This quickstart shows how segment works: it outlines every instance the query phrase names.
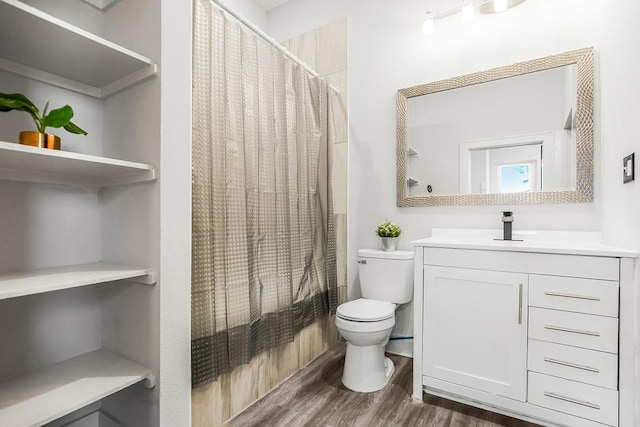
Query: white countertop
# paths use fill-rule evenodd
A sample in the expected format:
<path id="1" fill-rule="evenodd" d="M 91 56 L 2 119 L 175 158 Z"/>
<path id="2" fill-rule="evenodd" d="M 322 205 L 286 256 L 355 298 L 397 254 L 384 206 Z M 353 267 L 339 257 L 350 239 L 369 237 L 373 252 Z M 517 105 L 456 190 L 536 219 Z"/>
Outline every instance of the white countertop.
<path id="1" fill-rule="evenodd" d="M 639 256 L 638 252 L 622 248 L 606 245 L 599 242 L 600 233 L 594 232 L 564 232 L 542 231 L 521 231 L 513 233 L 513 239 L 522 239 L 522 241 L 514 241 L 493 240 L 501 236 L 502 230 L 475 230 L 453 229 L 433 229 L 432 233 L 433 237 L 412 241 L 413 246 L 483 250 L 541 253 L 563 254 L 635 258 Z M 554 235 L 559 240 L 553 240 Z"/>

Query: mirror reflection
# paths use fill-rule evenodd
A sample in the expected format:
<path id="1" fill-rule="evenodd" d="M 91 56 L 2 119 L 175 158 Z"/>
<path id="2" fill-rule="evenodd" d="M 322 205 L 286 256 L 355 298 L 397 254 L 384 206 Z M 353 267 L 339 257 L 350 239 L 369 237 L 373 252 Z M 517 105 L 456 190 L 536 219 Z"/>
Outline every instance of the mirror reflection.
<path id="1" fill-rule="evenodd" d="M 564 66 L 469 86 L 414 97 L 407 99 L 407 182 L 409 195 L 518 193 L 576 189 L 576 134 L 575 129 L 576 93 L 576 64 Z"/>

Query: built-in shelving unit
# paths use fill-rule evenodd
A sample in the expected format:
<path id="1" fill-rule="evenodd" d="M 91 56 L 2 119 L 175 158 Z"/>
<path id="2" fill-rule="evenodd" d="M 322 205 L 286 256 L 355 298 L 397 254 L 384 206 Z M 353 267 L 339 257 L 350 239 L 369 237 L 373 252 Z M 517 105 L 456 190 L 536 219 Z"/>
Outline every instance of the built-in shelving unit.
<path id="1" fill-rule="evenodd" d="M 150 369 L 105 350 L 97 350 L 61 362 L 32 373 L 16 378 L 0 384 L 0 426 L 30 426 L 43 425 L 144 380 L 147 387 L 154 387 L 155 380 Z"/>
<path id="2" fill-rule="evenodd" d="M 157 65 L 152 60 L 16 0 L 0 0 L 0 15 L 2 19 L 0 32 L 0 69 L 98 98 L 108 97 L 157 74 Z"/>
<path id="3" fill-rule="evenodd" d="M 157 281 L 155 272 L 151 269 L 139 268 L 123 265 L 96 263 L 41 269 L 5 274 L 0 274 L 0 300 L 73 288 L 127 279 L 140 283 L 151 285 Z"/>
<path id="4" fill-rule="evenodd" d="M 60 95 L 76 108 L 79 117 L 86 115 L 97 128 L 88 128 L 98 153 L 139 160 L 143 163 L 72 152 L 43 149 L 0 140 L 0 188 L 2 195 L 0 217 L 6 224 L 0 242 L 0 303 L 5 320 L 0 335 L 0 426 L 41 426 L 65 416 L 55 425 L 155 425 L 160 403 L 159 391 L 131 385 L 141 382 L 150 389 L 155 385 L 154 373 L 160 372 L 159 336 L 160 328 L 159 288 L 138 286 L 159 284 L 161 232 L 156 164 L 160 158 L 160 85 L 143 83 L 157 74 L 157 62 L 101 37 L 111 30 L 123 44 L 141 41 L 139 49 L 151 56 L 160 52 L 160 14 L 148 15 L 148 7 L 140 8 L 135 1 L 105 0 L 80 0 L 69 2 L 36 2 L 55 16 L 17 0 L 0 0 L 0 70 L 15 74 L 16 88 L 3 91 L 18 91 L 44 99 Z M 9 115 L 5 135 L 23 131 L 22 122 Z M 100 103 L 86 97 L 103 99 L 139 84 L 135 89 Z M 110 16 L 99 14 L 81 1 L 103 11 L 117 4 Z M 66 22 L 56 16 L 77 19 L 83 29 Z M 7 181 L 53 184 L 67 186 L 11 184 Z M 153 0 L 147 6 L 159 8 L 162 2 Z M 64 93 L 64 88 L 86 96 Z M 100 258 L 113 263 L 91 263 Z M 31 268 L 22 269 L 27 258 Z"/>
<path id="5" fill-rule="evenodd" d="M 57 150 L 44 149 L 0 141 L 0 180 L 6 180 L 74 185 L 86 187 L 103 187 L 152 180 L 156 179 L 156 170 L 152 165 L 101 157 Z"/>

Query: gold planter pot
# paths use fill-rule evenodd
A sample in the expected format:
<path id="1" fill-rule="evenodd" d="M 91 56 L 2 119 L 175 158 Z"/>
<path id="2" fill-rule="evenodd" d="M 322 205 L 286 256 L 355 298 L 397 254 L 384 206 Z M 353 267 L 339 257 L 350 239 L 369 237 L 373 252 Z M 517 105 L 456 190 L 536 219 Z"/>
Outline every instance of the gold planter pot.
<path id="1" fill-rule="evenodd" d="M 60 150 L 61 144 L 61 140 L 59 137 L 52 134 L 36 132 L 37 131 L 24 131 L 20 132 L 19 139 L 20 144 L 49 149 Z"/>

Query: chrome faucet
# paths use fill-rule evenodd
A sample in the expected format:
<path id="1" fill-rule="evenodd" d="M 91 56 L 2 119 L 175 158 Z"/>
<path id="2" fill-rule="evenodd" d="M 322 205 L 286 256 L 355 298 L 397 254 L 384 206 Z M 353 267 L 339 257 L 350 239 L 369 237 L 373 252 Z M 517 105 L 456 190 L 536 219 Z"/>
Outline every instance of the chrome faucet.
<path id="1" fill-rule="evenodd" d="M 512 224 L 514 220 L 513 213 L 514 212 L 508 211 L 503 211 L 502 214 L 503 214 L 502 218 L 503 226 L 503 240 L 513 240 L 512 237 Z"/>

